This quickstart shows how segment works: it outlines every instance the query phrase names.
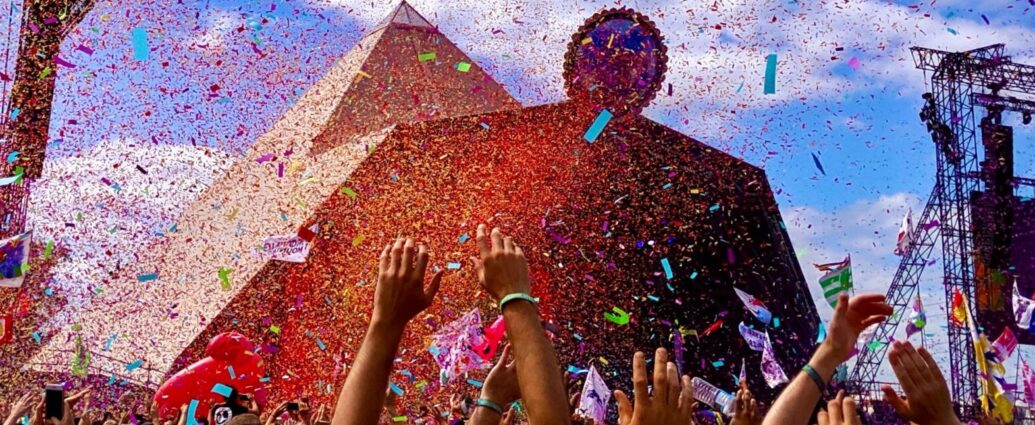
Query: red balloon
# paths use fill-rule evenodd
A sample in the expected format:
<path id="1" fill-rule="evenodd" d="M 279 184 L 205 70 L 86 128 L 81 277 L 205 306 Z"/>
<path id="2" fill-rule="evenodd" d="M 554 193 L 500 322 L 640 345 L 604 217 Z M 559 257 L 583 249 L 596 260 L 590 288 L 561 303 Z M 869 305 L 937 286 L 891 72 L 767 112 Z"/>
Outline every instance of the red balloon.
<path id="1" fill-rule="evenodd" d="M 211 339 L 206 349 L 208 356 L 177 373 L 164 383 L 155 394 L 154 401 L 160 418 L 174 417 L 182 406 L 189 406 L 192 400 L 198 400 L 198 405 L 194 413 L 196 418 L 205 418 L 211 406 L 224 401 L 223 395 L 212 391 L 219 384 L 235 389 L 239 394 L 252 394 L 260 405 L 266 404 L 266 389 L 261 380 L 265 374 L 264 364 L 260 356 L 253 352 L 253 344 L 248 338 L 236 332 L 226 332 L 217 335 Z"/>

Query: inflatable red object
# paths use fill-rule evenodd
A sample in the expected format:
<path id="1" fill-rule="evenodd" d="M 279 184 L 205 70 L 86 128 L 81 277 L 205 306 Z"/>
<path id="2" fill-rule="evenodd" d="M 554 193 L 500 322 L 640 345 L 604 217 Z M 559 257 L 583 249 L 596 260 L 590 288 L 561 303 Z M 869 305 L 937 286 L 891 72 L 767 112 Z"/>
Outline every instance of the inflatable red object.
<path id="1" fill-rule="evenodd" d="M 485 335 L 484 342 L 476 346 L 472 347 L 477 354 L 485 361 L 491 363 L 497 351 L 500 342 L 506 333 L 504 317 L 500 315 L 493 324 L 483 330 Z"/>
<path id="2" fill-rule="evenodd" d="M 206 348 L 208 356 L 177 373 L 164 383 L 155 394 L 154 399 L 160 418 L 174 417 L 182 406 L 190 406 L 193 399 L 198 401 L 194 414 L 196 418 L 205 418 L 212 404 L 224 402 L 224 396 L 212 390 L 219 384 L 235 389 L 242 394 L 252 394 L 260 405 L 265 404 L 266 390 L 261 380 L 265 374 L 264 364 L 260 356 L 253 352 L 253 344 L 248 338 L 236 332 L 226 332 L 217 335 L 211 339 Z"/>

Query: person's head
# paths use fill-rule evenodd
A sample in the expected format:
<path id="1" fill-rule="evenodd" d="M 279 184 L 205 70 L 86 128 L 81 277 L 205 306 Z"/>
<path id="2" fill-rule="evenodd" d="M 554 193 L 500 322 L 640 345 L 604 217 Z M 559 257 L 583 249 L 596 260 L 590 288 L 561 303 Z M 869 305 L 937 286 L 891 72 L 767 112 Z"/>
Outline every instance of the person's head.
<path id="1" fill-rule="evenodd" d="M 256 415 L 252 413 L 247 413 L 245 414 L 237 415 L 230 419 L 230 421 L 225 425 L 262 425 L 260 418 Z"/>

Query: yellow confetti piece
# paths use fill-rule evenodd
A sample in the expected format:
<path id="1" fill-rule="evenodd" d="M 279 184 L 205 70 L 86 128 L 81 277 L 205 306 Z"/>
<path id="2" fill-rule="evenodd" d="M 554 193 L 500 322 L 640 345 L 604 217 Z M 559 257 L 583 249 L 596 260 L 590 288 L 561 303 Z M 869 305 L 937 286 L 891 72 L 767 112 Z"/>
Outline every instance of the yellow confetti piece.
<path id="1" fill-rule="evenodd" d="M 601 363 L 606 366 L 607 365 L 609 365 L 609 363 L 607 359 L 603 357 L 599 357 L 598 360 L 600 360 Z"/>
<path id="2" fill-rule="evenodd" d="M 397 416 L 392 418 L 392 420 L 395 422 L 404 422 L 408 421 L 408 417 L 406 416 Z"/>
<path id="3" fill-rule="evenodd" d="M 369 74 L 361 70 L 357 72 L 357 78 L 371 78 L 373 77 Z"/>
<path id="4" fill-rule="evenodd" d="M 612 48 L 613 43 L 615 36 L 616 35 L 612 33 L 609 38 L 608 45 L 607 43 L 607 48 Z"/>
<path id="5" fill-rule="evenodd" d="M 352 245 L 353 247 L 357 247 L 359 245 L 365 240 L 365 236 L 363 235 L 356 235 L 352 240 Z"/>
<path id="6" fill-rule="evenodd" d="M 580 43 L 584 45 L 589 43 L 592 42 L 592 38 L 588 37 L 585 37 Z"/>
<path id="7" fill-rule="evenodd" d="M 318 177 L 312 176 L 302 180 L 299 184 L 303 186 L 305 185 L 319 181 Z"/>
<path id="8" fill-rule="evenodd" d="M 237 207 L 233 208 L 227 218 L 228 221 L 231 221 L 235 219 L 238 213 L 238 209 L 236 208 Z"/>

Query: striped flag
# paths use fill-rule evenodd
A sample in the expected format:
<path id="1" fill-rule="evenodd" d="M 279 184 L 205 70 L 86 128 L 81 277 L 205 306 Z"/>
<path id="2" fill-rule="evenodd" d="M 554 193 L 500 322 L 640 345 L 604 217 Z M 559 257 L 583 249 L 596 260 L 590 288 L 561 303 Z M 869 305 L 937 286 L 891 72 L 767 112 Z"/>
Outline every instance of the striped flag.
<path id="1" fill-rule="evenodd" d="M 814 265 L 819 271 L 825 272 L 819 281 L 826 299 L 831 306 L 835 306 L 839 295 L 853 288 L 850 255 L 840 262 Z"/>

